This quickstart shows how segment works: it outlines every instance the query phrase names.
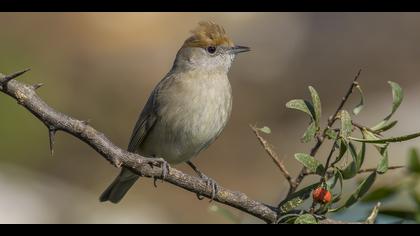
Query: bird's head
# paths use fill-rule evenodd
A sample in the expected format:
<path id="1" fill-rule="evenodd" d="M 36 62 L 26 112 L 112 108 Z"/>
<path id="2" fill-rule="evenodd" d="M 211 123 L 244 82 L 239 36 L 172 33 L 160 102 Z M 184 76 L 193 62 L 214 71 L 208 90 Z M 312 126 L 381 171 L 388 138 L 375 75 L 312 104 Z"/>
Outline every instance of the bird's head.
<path id="1" fill-rule="evenodd" d="M 190 32 L 193 34 L 186 40 L 181 48 L 178 52 L 175 62 L 176 67 L 184 69 L 192 69 L 207 70 L 215 72 L 219 71 L 227 73 L 235 57 L 238 53 L 250 51 L 250 48 L 242 46 L 235 45 L 227 35 L 223 27 L 212 22 L 200 22 L 198 26 Z"/>

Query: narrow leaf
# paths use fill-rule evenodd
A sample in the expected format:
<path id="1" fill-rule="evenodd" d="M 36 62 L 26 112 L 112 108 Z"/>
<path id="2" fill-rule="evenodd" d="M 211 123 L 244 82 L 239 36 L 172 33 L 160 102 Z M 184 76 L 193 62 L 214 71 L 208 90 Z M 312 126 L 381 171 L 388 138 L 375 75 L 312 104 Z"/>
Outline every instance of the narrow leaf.
<path id="1" fill-rule="evenodd" d="M 371 140 L 379 140 L 382 139 L 375 134 L 365 129 L 362 130 L 363 137 L 364 139 Z M 383 148 L 387 146 L 387 144 L 374 144 L 376 148 Z"/>
<path id="2" fill-rule="evenodd" d="M 341 121 L 341 128 L 340 133 L 341 137 L 343 137 L 346 141 L 352 131 L 352 124 L 350 115 L 346 110 L 342 110 L 340 115 Z"/>
<path id="3" fill-rule="evenodd" d="M 352 143 L 349 143 L 348 145 L 348 149 L 350 152 L 352 159 L 352 160 L 341 172 L 342 175 L 345 180 L 352 178 L 357 174 L 357 163 L 358 163 L 357 159 L 357 155 L 355 147 Z"/>
<path id="4" fill-rule="evenodd" d="M 382 120 L 384 121 L 382 121 L 373 127 L 372 128 L 373 130 L 377 130 L 383 128 L 381 127 L 386 126 L 389 120 L 398 108 L 402 102 L 404 96 L 403 93 L 402 88 L 397 83 L 390 81 L 387 82 L 390 84 L 392 90 L 393 102 L 391 113 Z"/>
<path id="5" fill-rule="evenodd" d="M 364 179 L 364 180 L 357 188 L 346 202 L 344 206 L 347 208 L 354 204 L 355 203 L 362 197 L 363 197 L 373 184 L 376 178 L 376 172 L 374 172 Z"/>
<path id="6" fill-rule="evenodd" d="M 322 164 L 317 160 L 313 157 L 307 154 L 303 153 L 296 153 L 295 156 L 296 160 L 297 160 L 307 168 L 311 171 L 316 173 L 317 174 L 321 174 L 324 172 L 324 168 Z"/>
<path id="7" fill-rule="evenodd" d="M 333 130 L 329 128 L 326 130 L 326 137 L 327 137 L 332 140 L 335 140 L 337 137 L 337 132 L 336 132 Z"/>
<path id="8" fill-rule="evenodd" d="M 288 203 L 287 202 L 296 198 L 300 198 L 303 201 L 307 199 L 311 196 L 311 192 L 320 185 L 318 184 L 320 183 L 317 183 L 310 185 L 299 190 L 289 196 L 278 205 L 282 206 L 284 204 Z"/>
<path id="9" fill-rule="evenodd" d="M 382 126 L 375 128 L 377 129 L 371 129 L 378 132 L 384 132 L 394 127 L 398 122 L 399 121 L 395 120 L 391 122 L 389 122 L 387 123 Z"/>
<path id="10" fill-rule="evenodd" d="M 403 136 L 387 138 L 383 139 L 362 139 L 351 137 L 348 138 L 350 139 L 359 142 L 369 143 L 380 144 L 392 143 L 396 142 L 400 142 L 410 140 L 416 138 L 420 136 L 420 131 L 419 133 L 415 133 Z"/>
<path id="11" fill-rule="evenodd" d="M 261 128 L 258 128 L 258 130 L 264 133 L 269 134 L 271 133 L 271 129 L 269 127 L 265 126 Z"/>
<path id="12" fill-rule="evenodd" d="M 320 120 L 322 111 L 321 110 L 321 103 L 320 98 L 316 90 L 311 86 L 309 86 L 310 94 L 311 94 L 312 102 L 314 109 L 315 114 L 314 118 L 316 122 L 316 125 L 318 128 Z"/>
<path id="13" fill-rule="evenodd" d="M 353 109 L 353 113 L 354 115 L 358 115 L 360 113 L 364 106 L 364 97 L 363 92 L 360 86 L 358 84 L 356 87 L 359 92 L 360 96 L 360 101 L 358 105 Z"/>
<path id="14" fill-rule="evenodd" d="M 366 151 L 366 144 L 364 143 L 362 143 L 362 145 L 361 149 L 358 154 L 357 157 L 357 170 L 361 170 L 360 169 L 362 166 L 364 162 Z"/>
<path id="15" fill-rule="evenodd" d="M 317 224 L 317 220 L 316 219 L 313 215 L 309 214 L 305 214 L 303 215 L 302 215 L 297 218 L 296 219 L 294 223 L 297 224 Z"/>
<path id="16" fill-rule="evenodd" d="M 380 149 L 381 158 L 377 167 L 376 172 L 379 174 L 384 174 L 388 169 L 389 164 L 388 157 L 388 152 L 387 147 L 386 147 L 381 150 Z"/>
<path id="17" fill-rule="evenodd" d="M 315 113 L 313 105 L 308 101 L 300 99 L 295 99 L 286 103 L 286 107 L 291 109 L 295 109 L 306 113 L 307 114 L 314 120 L 315 120 Z"/>
<path id="18" fill-rule="evenodd" d="M 334 162 L 331 164 L 333 165 L 339 162 L 347 151 L 348 144 L 347 144 L 345 140 L 341 139 L 340 140 L 340 149 L 339 154 L 336 158 Z"/>
<path id="19" fill-rule="evenodd" d="M 301 139 L 301 140 L 303 143 L 307 143 L 311 141 L 314 138 L 317 131 L 317 124 L 316 126 L 315 122 L 311 122 L 311 123 L 308 127 L 303 136 Z"/>
<path id="20" fill-rule="evenodd" d="M 288 201 L 287 201 L 280 206 L 280 211 L 284 214 L 294 209 L 303 203 L 304 201 L 301 197 L 297 197 L 292 199 Z"/>

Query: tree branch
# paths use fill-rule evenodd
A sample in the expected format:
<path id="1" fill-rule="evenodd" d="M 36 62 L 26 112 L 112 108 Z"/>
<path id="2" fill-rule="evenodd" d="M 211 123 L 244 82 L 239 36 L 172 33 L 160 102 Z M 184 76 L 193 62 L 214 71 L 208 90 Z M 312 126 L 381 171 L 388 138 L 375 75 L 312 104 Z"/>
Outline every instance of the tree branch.
<path id="1" fill-rule="evenodd" d="M 55 110 L 46 104 L 35 92 L 35 86 L 31 86 L 20 82 L 13 79 L 27 71 L 23 71 L 9 76 L 2 76 L 0 73 L 0 91 L 10 96 L 29 111 L 47 126 L 48 130 L 63 131 L 81 140 L 86 143 L 112 164 L 117 167 L 125 166 L 141 176 L 151 178 L 155 177 L 161 179 L 162 171 L 158 158 L 151 159 L 129 152 L 118 147 L 114 144 L 102 133 L 98 131 L 83 121 L 71 117 Z M 248 196 L 243 193 L 237 191 L 233 191 L 220 186 L 214 200 L 215 201 L 228 205 L 254 216 L 268 223 L 275 222 L 277 214 L 275 208 L 249 198 Z M 194 193 L 210 198 L 212 194 L 211 189 L 207 187 L 205 182 L 199 178 L 188 175 L 176 169 L 170 167 L 165 181 Z"/>
<path id="2" fill-rule="evenodd" d="M 57 131 L 63 131 L 86 143 L 109 162 L 118 168 L 125 167 L 143 177 L 162 179 L 163 158 L 147 158 L 134 153 L 129 152 L 116 146 L 102 133 L 96 130 L 85 121 L 76 119 L 65 114 L 57 111 L 49 106 L 36 94 L 36 90 L 43 85 L 41 84 L 30 85 L 14 80 L 14 79 L 28 71 L 28 69 L 6 76 L 0 74 L 0 91 L 8 95 L 29 111 L 43 123 L 48 129 L 50 140 L 50 150 L 53 155 L 54 135 Z M 223 204 L 227 205 L 254 216 L 268 223 L 275 223 L 278 215 L 276 208 L 255 200 L 249 198 L 246 194 L 219 186 L 218 192 L 213 200 Z M 212 190 L 202 179 L 188 175 L 172 167 L 168 167 L 169 171 L 164 180 L 174 185 L 196 194 L 210 198 L 212 195 Z M 323 219 L 318 223 L 325 224 L 347 224 L 352 222 L 337 221 L 332 219 Z M 277 159 L 278 163 L 276 161 L 276 154 L 271 157 L 279 166 L 283 166 Z M 284 171 L 285 176 L 290 176 L 287 171 Z"/>

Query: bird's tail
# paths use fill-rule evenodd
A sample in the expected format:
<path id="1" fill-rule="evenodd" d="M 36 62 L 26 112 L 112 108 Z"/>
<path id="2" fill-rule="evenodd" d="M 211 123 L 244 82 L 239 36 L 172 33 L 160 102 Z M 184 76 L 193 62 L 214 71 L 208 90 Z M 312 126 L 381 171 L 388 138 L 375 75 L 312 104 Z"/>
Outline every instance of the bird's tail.
<path id="1" fill-rule="evenodd" d="M 104 191 L 100 197 L 100 202 L 109 201 L 113 203 L 118 203 L 124 196 L 137 180 L 138 180 L 139 176 L 127 169 L 123 168 L 120 173 L 108 188 Z"/>

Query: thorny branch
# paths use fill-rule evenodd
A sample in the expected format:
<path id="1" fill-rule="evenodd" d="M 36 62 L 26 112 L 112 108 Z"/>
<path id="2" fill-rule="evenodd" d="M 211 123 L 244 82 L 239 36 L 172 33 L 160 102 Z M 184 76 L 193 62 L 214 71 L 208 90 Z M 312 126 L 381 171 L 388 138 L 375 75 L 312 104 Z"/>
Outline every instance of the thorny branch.
<path id="1" fill-rule="evenodd" d="M 128 168 L 141 176 L 145 177 L 162 179 L 162 160 L 156 158 L 152 159 L 141 156 L 137 154 L 128 152 L 118 147 L 114 144 L 102 133 L 98 131 L 84 121 L 79 120 L 57 111 L 49 106 L 37 95 L 35 90 L 41 86 L 38 85 L 28 85 L 13 79 L 26 72 L 26 70 L 7 76 L 0 75 L 0 91 L 10 96 L 29 111 L 47 126 L 49 132 L 51 149 L 51 153 L 53 153 L 54 139 L 54 134 L 59 131 L 63 131 L 77 138 L 86 143 L 101 155 L 113 165 L 119 168 L 123 166 Z M 254 216 L 268 223 L 274 222 L 277 215 L 275 208 L 249 198 L 246 194 L 237 191 L 233 191 L 220 186 L 214 200 L 220 203 L 225 204 Z M 188 175 L 176 169 L 169 167 L 169 172 L 166 177 L 165 181 L 191 192 L 210 198 L 212 194 L 211 190 L 204 181 L 199 178 Z"/>
<path id="2" fill-rule="evenodd" d="M 118 147 L 109 140 L 106 136 L 89 125 L 87 121 L 75 119 L 50 107 L 36 94 L 36 90 L 44 84 L 38 84 L 30 85 L 14 80 L 14 79 L 28 71 L 28 69 L 6 76 L 0 74 L 0 91 L 10 96 L 34 115 L 48 128 L 50 148 L 51 154 L 53 154 L 55 133 L 59 131 L 63 131 L 86 143 L 113 165 L 118 168 L 125 167 L 130 169 L 134 172 L 143 177 L 162 179 L 163 175 L 162 169 L 165 165 L 163 159 L 159 158 L 148 158 L 127 151 Z M 278 213 L 276 208 L 250 198 L 246 194 L 219 186 L 219 190 L 213 200 L 223 204 L 227 205 L 254 216 L 268 223 L 275 223 L 278 216 Z M 168 172 L 164 180 L 174 185 L 199 195 L 211 198 L 213 192 L 202 179 L 188 175 L 172 167 L 168 167 Z M 279 161 L 276 153 L 269 147 L 268 142 L 263 139 L 254 128 L 254 131 L 262 145 L 282 172 L 285 178 L 287 178 L 295 190 L 305 175 L 309 174 L 304 170 L 298 178 L 293 179 L 281 161 Z M 358 222 L 348 222 L 338 221 L 331 219 L 323 219 L 318 222 L 322 224 L 343 224 L 360 223 Z M 322 143 L 325 136 L 325 130 L 323 135 L 318 138 L 318 142 L 312 150 L 311 155 L 315 154 Z M 347 98 L 345 98 L 337 111 L 336 116 Z M 328 123 L 330 127 L 335 119 L 330 119 Z M 357 76 L 353 84 L 356 83 Z"/>

